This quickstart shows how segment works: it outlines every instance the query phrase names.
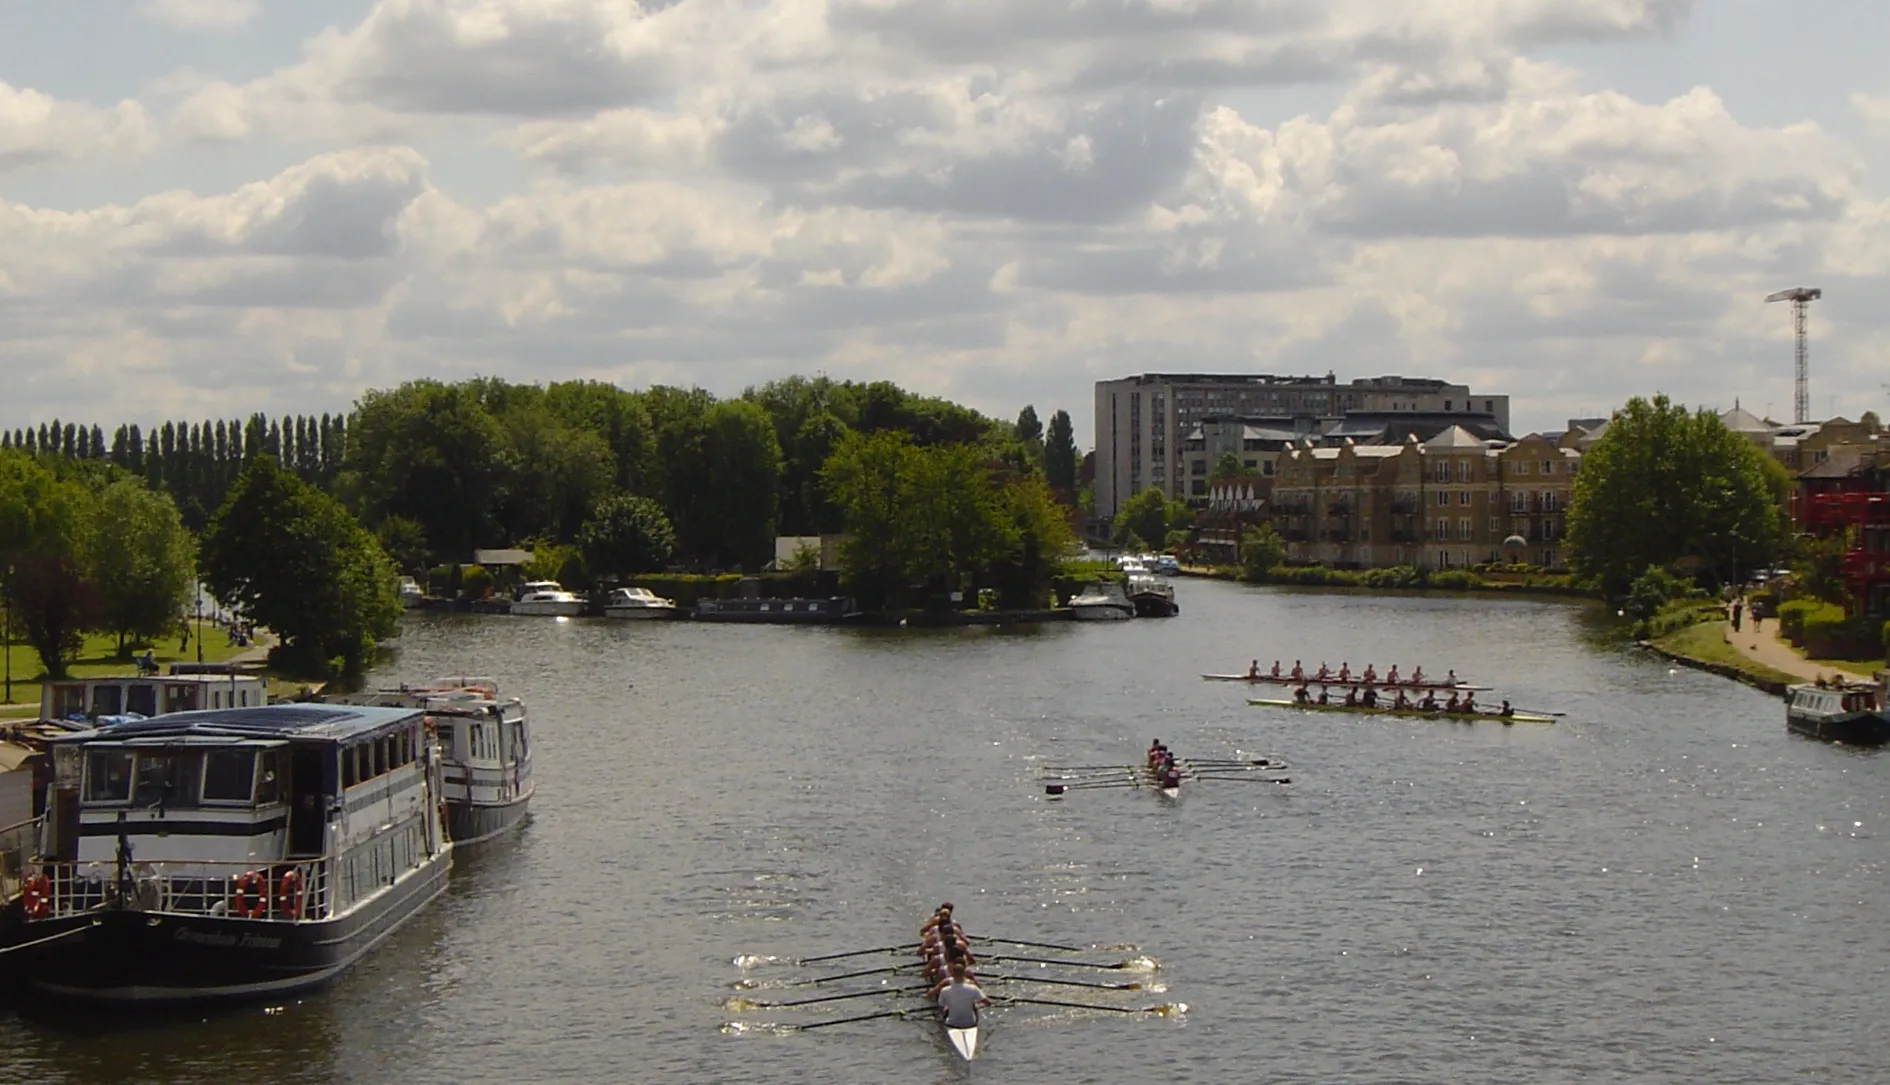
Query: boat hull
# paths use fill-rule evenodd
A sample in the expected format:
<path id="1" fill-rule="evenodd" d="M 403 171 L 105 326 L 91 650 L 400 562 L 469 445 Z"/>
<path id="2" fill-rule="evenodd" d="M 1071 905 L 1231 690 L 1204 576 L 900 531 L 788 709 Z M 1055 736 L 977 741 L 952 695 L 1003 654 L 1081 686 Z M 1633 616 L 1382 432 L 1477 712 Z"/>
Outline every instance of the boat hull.
<path id="1" fill-rule="evenodd" d="M 604 617 L 616 620 L 662 620 L 672 618 L 678 612 L 676 607 L 607 607 L 604 611 Z"/>
<path id="2" fill-rule="evenodd" d="M 1861 746 L 1880 746 L 1890 742 L 1890 721 L 1876 713 L 1861 713 L 1847 716 L 1831 717 L 1810 716 L 1790 713 L 1787 721 L 1788 729 L 1795 734 L 1822 741 Z"/>
<path id="3" fill-rule="evenodd" d="M 970 1028 L 959 1029 L 947 1027 L 945 1031 L 950 1042 L 960 1057 L 966 1061 L 974 1060 L 978 1051 L 979 1031 L 977 1025 Z"/>
<path id="4" fill-rule="evenodd" d="M 449 849 L 415 870 L 388 890 L 340 917 L 324 921 L 294 922 L 135 911 L 109 911 L 23 925 L 25 941 L 52 939 L 21 953 L 20 972 L 32 989 L 58 999 L 99 1004 L 151 1007 L 270 998 L 315 989 L 329 983 L 443 891 L 451 854 Z"/>
<path id="5" fill-rule="evenodd" d="M 447 804 L 448 832 L 456 847 L 478 844 L 504 834 L 518 827 L 527 817 L 531 796 L 530 792 L 513 800 L 502 803 L 479 803 L 449 800 Z"/>
<path id="6" fill-rule="evenodd" d="M 1133 606 L 1111 605 L 1081 605 L 1070 608 L 1077 621 L 1110 621 L 1129 620 L 1136 616 Z"/>
<path id="7" fill-rule="evenodd" d="M 572 617 L 582 614 L 584 604 L 580 601 L 534 601 L 512 603 L 510 614 L 524 616 L 559 617 Z"/>
<path id="8" fill-rule="evenodd" d="M 1408 718 L 1441 719 L 1469 722 L 1532 723 L 1549 724 L 1554 722 L 1554 717 L 1538 713 L 1514 712 L 1507 716 L 1494 712 L 1463 713 L 1417 708 L 1400 709 L 1395 707 L 1334 704 L 1302 704 L 1292 700 L 1278 699 L 1250 698 L 1249 705 L 1286 708 L 1312 712 L 1331 712 L 1357 715 L 1390 716 Z"/>
<path id="9" fill-rule="evenodd" d="M 1133 595 L 1132 600 L 1137 616 L 1142 617 L 1170 617 L 1179 615 L 1179 606 L 1171 596 L 1150 593 Z"/>

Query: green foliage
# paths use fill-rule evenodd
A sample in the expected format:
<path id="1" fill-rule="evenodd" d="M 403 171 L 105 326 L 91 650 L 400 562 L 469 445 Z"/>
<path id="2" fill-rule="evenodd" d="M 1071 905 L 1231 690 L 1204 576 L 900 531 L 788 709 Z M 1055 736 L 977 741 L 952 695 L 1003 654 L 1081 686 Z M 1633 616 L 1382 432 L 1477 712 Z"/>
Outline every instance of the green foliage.
<path id="1" fill-rule="evenodd" d="M 506 438 L 507 480 L 497 514 L 503 538 L 517 539 L 542 536 L 562 542 L 573 540 L 597 501 L 612 491 L 618 471 L 617 460 L 603 435 L 566 423 L 551 411 L 536 388 L 527 386 L 498 419 Z"/>
<path id="2" fill-rule="evenodd" d="M 1261 582 L 1287 558 L 1287 547 L 1270 521 L 1246 526 L 1242 531 L 1239 546 L 1239 558 L 1244 578 L 1254 582 Z"/>
<path id="3" fill-rule="evenodd" d="M 1791 564 L 1794 582 L 1801 591 L 1818 599 L 1840 604 L 1846 601 L 1847 593 L 1842 570 L 1842 559 L 1850 544 L 1846 533 L 1840 532 L 1824 538 L 1803 538 L 1798 541 L 1797 552 Z"/>
<path id="4" fill-rule="evenodd" d="M 485 598 L 495 585 L 494 578 L 488 569 L 479 565 L 458 565 L 460 574 L 459 581 L 459 592 L 468 598 Z"/>
<path id="5" fill-rule="evenodd" d="M 1717 602 L 1694 595 L 1672 599 L 1637 620 L 1632 628 L 1635 639 L 1650 640 L 1662 638 L 1693 624 L 1721 621 L 1726 615 L 1724 608 Z"/>
<path id="6" fill-rule="evenodd" d="M 1635 397 L 1616 413 L 1603 437 L 1584 454 L 1568 518 L 1568 549 L 1576 573 L 1596 581 L 1606 597 L 1621 597 L 1648 566 L 1674 567 L 1687 558 L 1718 582 L 1739 582 L 1743 570 L 1771 565 L 1782 551 L 1788 533 L 1783 505 L 1789 481 L 1781 466 L 1746 439 L 1728 430 L 1712 411 L 1689 412 L 1660 395 L 1650 401 Z"/>
<path id="7" fill-rule="evenodd" d="M 14 624 L 39 656 L 46 675 L 64 678 L 67 664 L 83 642 L 83 630 L 101 619 L 103 603 L 88 576 L 97 523 L 96 500 L 90 488 L 75 479 L 64 478 L 35 456 L 12 450 L 0 451 L 0 574 Z"/>
<path id="8" fill-rule="evenodd" d="M 1193 513 L 1184 502 L 1170 498 L 1161 489 L 1150 487 L 1142 490 L 1128 499 L 1119 509 L 1112 531 L 1112 539 L 1127 547 L 1132 538 L 1140 549 L 1151 543 L 1166 546 L 1170 531 L 1187 529 L 1193 525 Z"/>
<path id="9" fill-rule="evenodd" d="M 1032 473 L 1014 479 L 1002 488 L 997 516 L 1007 520 L 1012 531 L 1003 533 L 1010 539 L 1007 552 L 991 561 L 987 576 L 996 589 L 996 605 L 1006 609 L 1032 609 L 1049 605 L 1054 576 L 1064 556 L 1073 550 L 1076 542 L 1064 509 L 1041 477 Z"/>
<path id="10" fill-rule="evenodd" d="M 283 638 L 271 658 L 281 667 L 317 672 L 337 660 L 344 671 L 358 671 L 377 641 L 395 633 L 400 607 L 394 588 L 396 575 L 375 540 L 339 504 L 282 469 L 271 456 L 253 457 L 211 521 L 202 543 L 202 563 L 207 584 L 218 597 Z"/>
<path id="11" fill-rule="evenodd" d="M 1843 618 L 1843 607 L 1814 598 L 1798 598 L 1782 604 L 1778 609 L 1779 629 L 1782 637 L 1795 644 L 1803 642 L 1806 622 L 1814 619 L 1827 624 Z"/>
<path id="12" fill-rule="evenodd" d="M 599 502 L 579 533 L 579 545 L 588 569 L 597 576 L 616 576 L 662 570 L 676 549 L 674 531 L 660 505 L 652 499 L 618 493 Z"/>
<path id="13" fill-rule="evenodd" d="M 1818 610 L 1806 613 L 1799 624 L 1799 642 L 1809 658 L 1842 659 L 1860 659 L 1881 655 L 1881 622 L 1875 618 L 1847 615 L 1842 608 L 1827 604 Z"/>
<path id="14" fill-rule="evenodd" d="M 526 580 L 547 580 L 556 581 L 568 590 L 585 590 L 592 583 L 592 574 L 585 562 L 581 550 L 575 545 L 558 543 L 551 540 L 533 540 L 530 545 L 532 558 L 520 566 L 520 573 Z"/>
<path id="15" fill-rule="evenodd" d="M 1044 427 L 1033 405 L 1026 405 L 1020 412 L 1013 431 L 1016 440 L 1027 445 L 1034 445 L 1041 452 L 1044 438 Z"/>
<path id="16" fill-rule="evenodd" d="M 1648 566 L 1630 587 L 1623 609 L 1630 618 L 1641 621 L 1651 617 L 1672 601 L 1705 596 L 1692 581 L 1678 577 L 1658 566 Z"/>
<path id="17" fill-rule="evenodd" d="M 1230 450 L 1222 453 L 1213 464 L 1210 477 L 1217 480 L 1236 477 L 1248 473 L 1238 455 Z"/>
<path id="18" fill-rule="evenodd" d="M 396 515 L 417 521 L 438 557 L 464 561 L 474 547 L 498 539 L 497 517 L 508 483 L 507 433 L 487 407 L 476 382 L 450 386 L 434 380 L 418 380 L 389 391 L 369 391 L 356 404 L 339 487 L 371 523 Z"/>
<path id="19" fill-rule="evenodd" d="M 429 552 L 423 528 L 417 521 L 401 516 L 389 516 L 377 526 L 375 533 L 380 546 L 398 572 L 418 578 L 426 571 Z"/>
<path id="20" fill-rule="evenodd" d="M 1069 495 L 1076 492 L 1079 456 L 1074 438 L 1072 421 L 1067 411 L 1057 410 L 1051 417 L 1044 443 L 1044 470 L 1047 484 L 1059 494 Z"/>
<path id="21" fill-rule="evenodd" d="M 98 589 L 102 610 L 100 628 L 116 635 L 120 654 L 128 653 L 130 640 L 152 640 L 176 630 L 194 578 L 195 546 L 170 497 L 152 492 L 130 476 L 121 476 L 99 491 L 95 505 L 98 522 L 92 534 L 91 579 Z"/>

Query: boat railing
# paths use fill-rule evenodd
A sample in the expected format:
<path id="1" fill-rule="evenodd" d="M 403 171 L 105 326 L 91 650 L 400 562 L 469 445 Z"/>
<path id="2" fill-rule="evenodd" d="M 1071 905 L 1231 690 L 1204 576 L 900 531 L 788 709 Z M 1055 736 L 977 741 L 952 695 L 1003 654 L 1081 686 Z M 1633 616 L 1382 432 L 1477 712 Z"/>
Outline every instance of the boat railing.
<path id="1" fill-rule="evenodd" d="M 323 859 L 298 862 L 132 862 L 123 866 L 113 861 L 43 862 L 32 865 L 25 881 L 44 878 L 39 899 L 28 903 L 28 919 L 63 918 L 110 910 L 129 910 L 182 915 L 286 921 L 321 920 L 332 915 L 331 865 Z"/>

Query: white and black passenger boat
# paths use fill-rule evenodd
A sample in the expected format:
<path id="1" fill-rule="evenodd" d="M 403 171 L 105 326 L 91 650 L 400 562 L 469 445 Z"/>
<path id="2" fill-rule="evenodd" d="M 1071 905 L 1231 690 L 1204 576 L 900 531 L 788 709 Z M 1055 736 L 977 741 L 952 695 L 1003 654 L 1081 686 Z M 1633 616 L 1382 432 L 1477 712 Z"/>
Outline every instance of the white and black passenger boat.
<path id="1" fill-rule="evenodd" d="M 156 1005 L 277 996 L 322 985 L 360 958 L 443 890 L 453 847 L 441 819 L 442 774 L 438 749 L 421 710 L 357 706 L 278 705 L 165 715 L 75 733 L 49 742 L 54 772 L 37 860 L 24 878 L 18 967 L 25 981 L 42 993 L 91 1002 Z"/>
<path id="2" fill-rule="evenodd" d="M 1863 683 L 1834 684 L 1802 684 L 1789 687 L 1787 699 L 1787 724 L 1790 731 L 1817 739 L 1854 745 L 1877 746 L 1890 741 L 1890 719 L 1886 719 L 1877 686 Z"/>
<path id="3" fill-rule="evenodd" d="M 330 702 L 416 708 L 425 711 L 429 726 L 437 732 L 443 764 L 444 795 L 450 834 L 456 845 L 476 844 L 502 834 L 522 823 L 535 790 L 530 733 L 525 706 L 519 698 L 500 698 L 495 680 L 483 677 L 441 678 L 425 686 L 396 688 L 324 698 Z"/>

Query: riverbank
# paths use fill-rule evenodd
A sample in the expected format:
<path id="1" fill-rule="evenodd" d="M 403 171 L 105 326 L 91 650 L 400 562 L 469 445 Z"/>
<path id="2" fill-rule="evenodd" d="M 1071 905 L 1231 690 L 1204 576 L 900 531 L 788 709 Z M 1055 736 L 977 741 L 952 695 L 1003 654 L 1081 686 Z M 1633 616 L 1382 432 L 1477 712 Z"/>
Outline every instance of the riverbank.
<path id="1" fill-rule="evenodd" d="M 1693 624 L 1639 644 L 1673 662 L 1720 675 L 1783 696 L 1788 685 L 1839 675 L 1856 678 L 1870 678 L 1882 666 L 1872 661 L 1857 661 L 1812 659 L 1780 637 L 1776 621 L 1768 628 L 1754 628 L 1750 622 L 1735 631 L 1729 621 L 1712 621 Z"/>
<path id="2" fill-rule="evenodd" d="M 1258 584 L 1264 586 L 1334 589 L 1363 594 L 1403 595 L 1419 593 L 1485 593 L 1497 595 L 1555 596 L 1574 599 L 1595 599 L 1595 592 L 1575 585 L 1567 574 L 1479 574 L 1470 570 L 1453 569 L 1430 573 L 1404 567 L 1394 569 L 1344 570 L 1313 566 L 1283 567 L 1259 582 L 1246 580 L 1238 567 L 1182 565 L 1179 572 L 1184 576 Z"/>

